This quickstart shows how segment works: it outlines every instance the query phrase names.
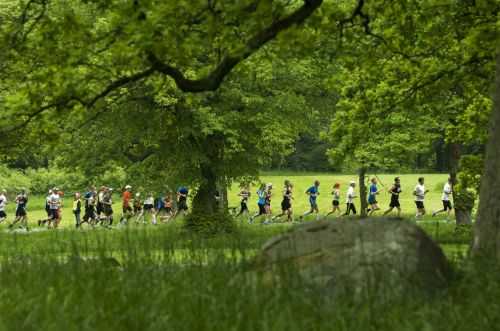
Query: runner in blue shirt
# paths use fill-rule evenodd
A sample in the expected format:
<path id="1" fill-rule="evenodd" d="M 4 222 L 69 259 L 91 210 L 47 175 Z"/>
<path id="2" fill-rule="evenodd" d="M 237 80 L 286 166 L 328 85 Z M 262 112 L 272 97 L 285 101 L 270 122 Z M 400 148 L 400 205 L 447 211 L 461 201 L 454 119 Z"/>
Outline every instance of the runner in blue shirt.
<path id="1" fill-rule="evenodd" d="M 380 209 L 377 201 L 376 196 L 380 193 L 377 186 L 377 181 L 376 177 L 371 179 L 371 184 L 369 188 L 368 199 L 369 208 L 367 209 L 368 213 L 368 215 L 371 215 L 376 211 Z"/>
<path id="2" fill-rule="evenodd" d="M 267 214 L 266 213 L 266 207 L 265 209 L 267 193 L 265 184 L 261 184 L 261 185 L 258 191 L 256 192 L 258 197 L 258 205 L 259 211 L 254 215 L 250 218 L 249 223 L 252 223 L 255 218 L 259 216 Z"/>
<path id="3" fill-rule="evenodd" d="M 314 185 L 309 188 L 305 193 L 309 196 L 310 210 L 304 214 L 301 218 L 302 219 L 303 217 L 313 213 L 317 213 L 317 219 L 319 216 L 319 211 L 317 203 L 317 196 L 320 194 L 319 189 L 320 183 L 317 179 L 314 183 Z"/>

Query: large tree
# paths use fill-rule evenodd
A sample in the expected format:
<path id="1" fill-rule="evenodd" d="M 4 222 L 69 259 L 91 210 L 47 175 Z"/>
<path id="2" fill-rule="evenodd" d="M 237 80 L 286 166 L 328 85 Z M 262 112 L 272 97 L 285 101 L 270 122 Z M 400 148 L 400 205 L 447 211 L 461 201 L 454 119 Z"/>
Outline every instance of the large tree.
<path id="1" fill-rule="evenodd" d="M 82 139 L 87 150 L 98 144 L 112 151 L 113 139 L 136 151 L 125 150 L 123 155 L 146 153 L 135 157 L 139 160 L 164 151 L 158 161 L 174 156 L 178 168 L 195 173 L 189 177 L 191 184 L 198 184 L 198 193 L 194 204 L 208 213 L 215 211 L 215 192 L 217 184 L 228 176 L 233 177 L 223 160 L 231 157 L 228 151 L 244 153 L 261 152 L 272 147 L 253 140 L 255 128 L 264 128 L 262 115 L 251 118 L 247 129 L 241 120 L 243 116 L 251 117 L 252 108 L 265 107 L 266 100 L 248 107 L 241 103 L 233 107 L 224 106 L 223 94 L 195 96 L 179 94 L 178 90 L 189 93 L 215 91 L 236 66 L 278 36 L 282 32 L 302 23 L 322 4 L 321 0 L 294 1 L 290 2 L 248 1 L 231 4 L 214 1 L 182 1 L 170 2 L 141 0 L 124 3 L 120 1 L 97 2 L 91 1 L 20 1 L 17 7 L 18 16 L 11 19 L 12 24 L 6 27 L 4 43 L 11 50 L 5 56 L 7 64 L 5 90 L 2 94 L 5 106 L 3 113 L 2 130 L 4 134 L 36 131 L 40 133 L 67 131 L 78 119 L 83 123 L 92 122 L 97 136 L 96 140 Z M 131 132 L 137 136 L 107 137 L 112 128 L 97 125 L 96 119 L 102 112 L 108 112 L 107 120 L 127 134 Z M 246 162 L 243 172 L 255 172 L 261 158 L 255 157 L 256 162 Z M 146 121 L 140 133 L 132 131 L 142 126 L 131 123 L 141 112 Z M 118 104 L 126 99 L 130 103 L 123 107 L 135 113 L 121 115 Z M 254 126 L 248 140 L 238 138 L 248 129 Z M 149 99 L 141 104 L 131 102 L 132 97 Z M 122 158 L 115 150 L 115 158 Z M 270 135 L 268 143 L 274 143 Z M 170 144 L 174 149 L 164 148 Z"/>
<path id="2" fill-rule="evenodd" d="M 337 26 L 340 21 L 356 19 L 365 1 L 351 1 L 324 4 L 330 13 L 304 27 L 303 23 L 323 5 L 322 0 L 287 1 L 250 0 L 234 3 L 215 1 L 169 1 L 140 0 L 125 2 L 34 0 L 10 3 L 8 14 L 2 12 L 2 48 L 9 51 L 2 54 L 2 88 L 0 95 L 3 105 L 0 133 L 3 143 L 21 135 L 30 143 L 32 134 L 49 143 L 74 135 L 80 138 L 74 145 L 81 151 L 101 151 L 100 156 L 70 160 L 73 166 L 88 168 L 92 163 L 97 170 L 106 164 L 98 158 L 112 155 L 116 162 L 147 164 L 155 170 L 168 165 L 168 173 L 197 186 L 196 205 L 208 212 L 215 210 L 214 190 L 244 175 L 255 175 L 271 151 L 285 155 L 298 132 L 297 125 L 307 126 L 307 122 L 295 121 L 296 108 L 301 107 L 305 114 L 310 110 L 308 92 L 275 88 L 272 71 L 279 62 L 283 68 L 289 65 L 307 74 L 308 66 L 317 65 L 307 58 L 288 63 L 282 59 L 301 52 L 301 48 L 316 47 L 317 29 L 323 25 Z M 250 86 L 243 81 L 254 71 L 254 77 L 250 82 L 265 78 L 265 84 Z M 289 70 L 296 86 L 301 75 Z M 266 69 L 268 74 L 255 75 L 259 67 Z M 292 125 L 277 121 L 277 117 L 288 120 Z"/>

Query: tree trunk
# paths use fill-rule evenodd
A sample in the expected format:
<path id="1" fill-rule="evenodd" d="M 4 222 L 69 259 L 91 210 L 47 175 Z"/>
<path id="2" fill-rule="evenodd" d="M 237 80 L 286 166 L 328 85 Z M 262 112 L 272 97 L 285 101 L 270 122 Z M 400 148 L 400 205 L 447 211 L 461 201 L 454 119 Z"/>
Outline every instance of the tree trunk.
<path id="1" fill-rule="evenodd" d="M 496 74 L 494 101 L 494 105 L 490 121 L 490 127 L 489 138 L 486 147 L 485 164 L 482 178 L 483 178 L 480 191 L 480 201 L 477 221 L 474 230 L 474 238 L 472 252 L 475 256 L 480 256 L 500 262 L 500 205 L 499 201 L 500 193 L 500 94 L 500 48 L 497 55 Z"/>
<path id="2" fill-rule="evenodd" d="M 366 168 L 362 167 L 361 167 L 358 172 L 359 178 L 359 182 L 360 202 L 361 206 L 360 207 L 360 213 L 361 217 L 366 217 L 367 215 L 367 209 L 368 205 L 367 200 L 367 188 L 365 183 L 366 173 Z"/>
<path id="3" fill-rule="evenodd" d="M 218 190 L 221 195 L 221 191 L 219 186 L 221 177 L 218 167 L 222 163 L 222 159 L 224 144 L 223 137 L 214 135 L 206 138 L 202 146 L 205 157 L 200 166 L 200 174 L 202 178 L 196 194 L 193 200 L 193 213 L 196 214 L 198 213 L 208 215 L 216 213 L 219 211 L 219 204 L 216 198 L 217 192 Z"/>
<path id="4" fill-rule="evenodd" d="M 472 223 L 472 210 L 468 209 L 456 208 L 455 206 L 456 225 L 471 225 Z"/>
<path id="5" fill-rule="evenodd" d="M 201 213 L 202 214 L 215 214 L 218 210 L 218 205 L 216 200 L 217 182 L 217 177 L 210 164 L 202 164 L 200 168 L 203 179 L 199 186 L 198 190 L 193 200 L 193 214 Z"/>

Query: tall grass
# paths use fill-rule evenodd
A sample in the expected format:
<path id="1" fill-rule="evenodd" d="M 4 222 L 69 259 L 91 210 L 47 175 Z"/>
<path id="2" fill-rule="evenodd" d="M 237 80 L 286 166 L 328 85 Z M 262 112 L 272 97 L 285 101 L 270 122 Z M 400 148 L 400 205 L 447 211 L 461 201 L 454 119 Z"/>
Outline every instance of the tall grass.
<path id="1" fill-rule="evenodd" d="M 326 293 L 307 286 L 290 275 L 281 286 L 271 287 L 254 278 L 240 277 L 246 271 L 253 256 L 262 243 L 277 232 L 285 229 L 242 226 L 236 234 L 212 237 L 201 237 L 185 233 L 177 225 L 159 228 L 128 228 L 121 231 L 100 230 L 91 232 L 64 231 L 35 233 L 28 235 L 1 235 L 0 240 L 0 330 L 287 330 L 498 330 L 500 285 L 494 273 L 477 273 L 472 276 L 467 261 L 454 261 L 461 274 L 449 290 L 434 297 L 402 294 L 383 303 L 372 297 L 362 301 L 341 300 L 332 301 Z"/>

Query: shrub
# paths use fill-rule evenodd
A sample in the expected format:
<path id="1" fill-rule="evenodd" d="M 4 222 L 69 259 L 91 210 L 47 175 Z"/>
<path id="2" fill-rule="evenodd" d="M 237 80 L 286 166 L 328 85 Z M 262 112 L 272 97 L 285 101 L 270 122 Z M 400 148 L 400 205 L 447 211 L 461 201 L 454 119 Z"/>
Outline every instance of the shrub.
<path id="1" fill-rule="evenodd" d="M 23 173 L 21 171 L 10 169 L 3 165 L 0 165 L 0 189 L 6 189 L 10 193 L 16 192 L 22 188 L 30 189 L 30 179 Z"/>
<path id="2" fill-rule="evenodd" d="M 31 179 L 30 188 L 31 192 L 37 194 L 42 194 L 47 192 L 47 190 L 56 186 L 65 191 L 78 191 L 86 186 L 84 175 L 77 171 L 70 172 L 53 167 L 49 169 L 45 168 L 35 169 L 28 169 L 25 174 Z"/>

